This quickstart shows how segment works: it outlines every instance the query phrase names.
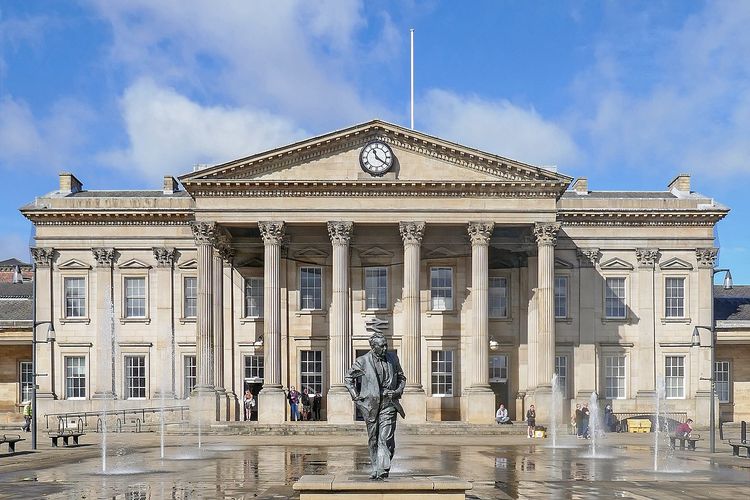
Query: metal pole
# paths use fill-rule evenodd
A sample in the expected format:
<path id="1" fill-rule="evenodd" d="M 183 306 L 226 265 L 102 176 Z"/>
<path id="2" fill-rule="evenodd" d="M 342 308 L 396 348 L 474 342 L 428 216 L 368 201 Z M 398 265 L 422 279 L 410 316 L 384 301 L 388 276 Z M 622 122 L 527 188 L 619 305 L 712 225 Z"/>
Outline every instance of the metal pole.
<path id="1" fill-rule="evenodd" d="M 711 284 L 711 340 L 710 383 L 711 387 L 710 416 L 710 452 L 715 454 L 715 359 L 716 337 L 716 325 L 714 301 L 714 277 L 717 271 L 712 269 Z"/>
<path id="2" fill-rule="evenodd" d="M 411 56 L 410 60 L 411 62 L 410 94 L 410 128 L 414 131 L 414 33 L 415 29 L 410 29 Z"/>
<path id="3" fill-rule="evenodd" d="M 31 424 L 31 447 L 33 451 L 37 449 L 37 365 L 36 332 L 36 303 L 37 269 L 35 261 L 33 267 L 32 298 L 32 339 L 31 343 L 32 349 L 32 394 L 31 409 L 32 413 Z"/>

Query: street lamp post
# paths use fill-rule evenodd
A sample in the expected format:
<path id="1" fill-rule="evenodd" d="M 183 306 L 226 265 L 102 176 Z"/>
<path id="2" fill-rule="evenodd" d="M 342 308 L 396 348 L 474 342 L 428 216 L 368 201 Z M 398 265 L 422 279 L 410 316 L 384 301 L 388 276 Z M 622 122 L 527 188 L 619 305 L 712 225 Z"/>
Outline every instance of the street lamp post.
<path id="1" fill-rule="evenodd" d="M 55 333 L 52 321 L 44 321 L 38 322 L 34 321 L 32 324 L 32 395 L 31 408 L 32 412 L 31 427 L 31 442 L 32 450 L 37 450 L 37 376 L 43 376 L 48 374 L 37 374 L 37 359 L 36 344 L 53 343 L 55 340 Z M 44 323 L 49 325 L 46 340 L 36 340 L 36 328 Z"/>
<path id="2" fill-rule="evenodd" d="M 708 347 L 711 349 L 710 366 L 710 376 L 708 379 L 710 382 L 710 395 L 711 399 L 710 404 L 710 413 L 709 434 L 710 452 L 715 454 L 715 399 L 716 395 L 715 388 L 715 351 L 717 338 L 716 331 L 716 322 L 714 302 L 714 277 L 717 273 L 726 272 L 723 284 L 723 288 L 726 290 L 732 289 L 733 286 L 731 273 L 729 269 L 712 269 L 711 290 L 711 327 L 698 325 L 694 326 L 691 342 L 693 347 L 701 347 L 700 336 L 699 329 L 704 329 L 709 331 L 711 336 L 711 341 Z"/>

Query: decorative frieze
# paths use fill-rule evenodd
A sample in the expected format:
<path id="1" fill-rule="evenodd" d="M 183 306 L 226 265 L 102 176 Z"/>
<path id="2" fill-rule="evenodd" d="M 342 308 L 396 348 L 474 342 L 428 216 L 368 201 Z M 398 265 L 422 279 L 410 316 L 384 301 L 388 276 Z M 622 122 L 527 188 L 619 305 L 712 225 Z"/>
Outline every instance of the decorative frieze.
<path id="1" fill-rule="evenodd" d="M 92 248 L 92 253 L 97 263 L 97 267 L 112 267 L 115 259 L 115 250 L 112 248 Z"/>
<path id="2" fill-rule="evenodd" d="M 468 227 L 468 233 L 472 245 L 488 245 L 490 241 L 494 228 L 494 222 L 469 222 Z"/>
<path id="3" fill-rule="evenodd" d="M 577 255 L 580 267 L 596 267 L 600 260 L 602 255 L 599 248 L 577 248 Z"/>
<path id="4" fill-rule="evenodd" d="M 537 222 L 534 226 L 533 231 L 538 246 L 548 245 L 555 246 L 557 239 L 557 235 L 561 226 L 561 224 L 557 222 L 551 223 L 541 223 Z"/>
<path id="5" fill-rule="evenodd" d="M 154 247 L 153 250 L 154 257 L 157 262 L 157 267 L 164 268 L 171 268 L 175 262 L 176 252 L 175 248 L 163 247 Z"/>
<path id="6" fill-rule="evenodd" d="M 284 239 L 285 225 L 284 221 L 260 221 L 258 224 L 261 234 L 263 240 L 265 245 L 281 245 Z"/>
<path id="7" fill-rule="evenodd" d="M 422 239 L 426 225 L 426 223 L 424 222 L 400 221 L 399 224 L 399 231 L 405 244 L 414 244 L 421 245 Z"/>
<path id="8" fill-rule="evenodd" d="M 30 249 L 34 262 L 37 267 L 50 267 L 54 256 L 54 248 L 34 247 Z"/>
<path id="9" fill-rule="evenodd" d="M 639 248 L 635 250 L 635 252 L 639 267 L 644 268 L 653 268 L 658 261 L 660 256 L 660 251 L 656 248 Z"/>
<path id="10" fill-rule="evenodd" d="M 328 221 L 327 225 L 330 238 L 333 245 L 349 245 L 353 231 L 353 222 L 349 221 Z"/>
<path id="11" fill-rule="evenodd" d="M 696 255 L 698 263 L 698 267 L 703 268 L 714 268 L 718 254 L 718 248 L 708 247 L 710 248 L 696 248 Z"/>
<path id="12" fill-rule="evenodd" d="M 217 240 L 217 230 L 218 226 L 216 222 L 194 221 L 191 224 L 195 242 L 198 245 L 205 244 L 214 245 Z"/>

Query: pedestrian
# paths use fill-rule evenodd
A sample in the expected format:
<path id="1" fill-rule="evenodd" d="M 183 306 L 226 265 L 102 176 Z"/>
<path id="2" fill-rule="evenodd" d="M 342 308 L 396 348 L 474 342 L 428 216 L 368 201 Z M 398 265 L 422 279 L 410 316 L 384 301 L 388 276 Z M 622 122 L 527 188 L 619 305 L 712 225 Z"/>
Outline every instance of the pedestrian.
<path id="1" fill-rule="evenodd" d="M 247 389 L 243 397 L 244 419 L 246 421 L 253 420 L 253 413 L 255 412 L 256 404 L 255 398 L 250 389 Z"/>
<path id="2" fill-rule="evenodd" d="M 300 397 L 300 402 L 302 406 L 302 420 L 310 420 L 311 416 L 311 404 L 309 390 L 308 388 L 304 388 L 302 393 Z"/>
<path id="3" fill-rule="evenodd" d="M 496 420 L 497 424 L 512 424 L 512 423 L 508 415 L 508 411 L 501 402 L 496 413 Z"/>
<path id="4" fill-rule="evenodd" d="M 527 437 L 532 438 L 534 434 L 535 426 L 535 422 L 536 416 L 535 407 L 532 403 L 529 408 L 526 414 L 527 426 Z"/>
<path id="5" fill-rule="evenodd" d="M 300 394 L 293 385 L 287 394 L 287 398 L 289 402 L 290 408 L 290 417 L 292 421 L 299 421 L 300 417 L 298 408 L 299 404 Z"/>
<path id="6" fill-rule="evenodd" d="M 688 418 L 685 423 L 680 423 L 675 430 L 675 436 L 682 438 L 689 438 L 693 430 L 692 426 L 693 420 Z"/>
<path id="7" fill-rule="evenodd" d="M 584 403 L 582 409 L 582 437 L 585 439 L 590 439 L 589 428 L 590 410 L 588 406 L 588 403 Z"/>
<path id="8" fill-rule="evenodd" d="M 18 406 L 22 407 L 22 414 L 24 418 L 24 423 L 22 429 L 26 432 L 30 432 L 31 428 L 32 412 L 32 406 L 30 400 L 25 400 Z"/>
<path id="9" fill-rule="evenodd" d="M 582 406 L 579 402 L 576 406 L 574 419 L 575 419 L 576 436 L 579 440 L 583 438 L 583 415 Z"/>
<path id="10" fill-rule="evenodd" d="M 315 391 L 315 393 L 312 399 L 312 407 L 313 419 L 317 421 L 321 421 L 321 408 L 322 396 L 319 391 Z"/>
<path id="11" fill-rule="evenodd" d="M 613 412 L 612 406 L 608 403 L 605 407 L 604 414 L 605 429 L 609 432 L 616 432 L 616 422 L 617 420 Z"/>

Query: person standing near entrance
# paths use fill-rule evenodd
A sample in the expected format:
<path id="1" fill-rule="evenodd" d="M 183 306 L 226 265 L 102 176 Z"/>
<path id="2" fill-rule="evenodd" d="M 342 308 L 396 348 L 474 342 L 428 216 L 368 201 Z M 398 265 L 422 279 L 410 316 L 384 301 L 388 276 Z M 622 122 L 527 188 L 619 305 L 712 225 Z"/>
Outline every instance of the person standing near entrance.
<path id="1" fill-rule="evenodd" d="M 287 394 L 287 398 L 289 402 L 290 408 L 290 417 L 292 421 L 299 421 L 300 417 L 299 412 L 299 406 L 300 394 L 293 385 Z"/>
<path id="2" fill-rule="evenodd" d="M 535 423 L 536 416 L 535 407 L 532 403 L 529 408 L 526 415 L 527 425 L 527 437 L 531 439 L 534 435 Z"/>
<path id="3" fill-rule="evenodd" d="M 317 421 L 321 421 L 321 406 L 322 396 L 319 391 L 315 391 L 314 395 L 312 398 L 312 408 L 313 420 Z"/>
<path id="4" fill-rule="evenodd" d="M 255 410 L 256 406 L 256 402 L 252 393 L 250 389 L 247 389 L 243 397 L 243 403 L 245 418 L 246 422 L 252 420 L 252 415 Z"/>

